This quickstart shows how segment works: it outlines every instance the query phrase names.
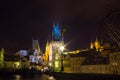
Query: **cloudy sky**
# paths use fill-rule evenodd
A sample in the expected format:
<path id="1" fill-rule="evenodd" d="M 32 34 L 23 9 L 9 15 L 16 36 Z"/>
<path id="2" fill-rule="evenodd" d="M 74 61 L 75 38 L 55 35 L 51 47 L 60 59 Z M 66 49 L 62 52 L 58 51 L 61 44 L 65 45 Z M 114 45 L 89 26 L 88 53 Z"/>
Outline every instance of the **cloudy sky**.
<path id="1" fill-rule="evenodd" d="M 27 49 L 31 48 L 32 44 L 32 37 L 35 38 L 39 37 L 39 40 L 41 48 L 44 49 L 44 46 L 48 38 L 49 34 L 51 34 L 52 26 L 52 25 L 54 22 L 58 23 L 61 27 L 66 29 L 65 36 L 65 41 L 66 43 L 69 42 L 69 44 L 67 47 L 68 49 L 75 50 L 81 48 L 85 48 L 89 47 L 89 45 L 90 41 L 95 39 L 96 35 L 98 32 L 101 25 L 105 19 L 108 15 L 114 12 L 120 12 L 120 6 L 119 8 L 120 0 L 4 0 L 6 1 L 2 0 L 4 1 L 0 1 L 0 29 L 0 48 L 5 48 L 5 50 L 12 51 L 22 49 Z M 117 21 L 119 21 L 120 19 L 118 20 L 117 18 Z"/>

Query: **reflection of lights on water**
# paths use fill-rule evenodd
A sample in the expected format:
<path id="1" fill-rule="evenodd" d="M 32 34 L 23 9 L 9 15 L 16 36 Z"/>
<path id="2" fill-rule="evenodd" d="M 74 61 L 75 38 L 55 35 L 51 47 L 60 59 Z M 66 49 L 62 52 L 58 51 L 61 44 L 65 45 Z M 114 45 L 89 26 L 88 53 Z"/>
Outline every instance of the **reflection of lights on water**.
<path id="1" fill-rule="evenodd" d="M 49 76 L 48 79 L 49 80 L 56 80 L 53 76 Z"/>
<path id="2" fill-rule="evenodd" d="M 36 78 L 36 77 L 33 77 L 34 78 L 34 80 L 57 80 L 52 75 L 45 75 L 43 74 L 43 75 L 39 76 L 39 79 L 38 79 L 38 77 Z M 24 78 L 21 78 L 21 76 L 20 75 L 13 75 L 14 78 L 13 80 L 22 80 L 22 79 L 24 80 Z M 27 80 L 32 80 L 32 79 L 27 79 Z M 26 79 L 25 79 L 26 80 Z"/>
<path id="3" fill-rule="evenodd" d="M 39 80 L 57 80 L 51 75 L 45 75 L 43 74 L 40 78 Z"/>
<path id="4" fill-rule="evenodd" d="M 42 73 L 44 70 L 45 69 L 41 69 Z"/>
<path id="5" fill-rule="evenodd" d="M 20 75 L 14 75 L 15 79 L 16 80 L 21 80 L 21 79 Z"/>
<path id="6" fill-rule="evenodd" d="M 48 69 L 48 67 L 44 67 L 44 69 Z"/>

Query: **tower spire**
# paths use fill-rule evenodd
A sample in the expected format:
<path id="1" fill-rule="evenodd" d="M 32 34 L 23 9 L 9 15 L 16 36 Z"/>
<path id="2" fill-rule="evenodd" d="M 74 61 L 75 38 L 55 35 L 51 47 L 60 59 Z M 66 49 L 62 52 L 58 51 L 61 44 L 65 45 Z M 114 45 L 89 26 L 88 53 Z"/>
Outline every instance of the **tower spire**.
<path id="1" fill-rule="evenodd" d="M 96 39 L 94 43 L 94 45 L 97 51 L 99 51 L 100 47 L 100 41 L 99 43 L 97 36 Z"/>
<path id="2" fill-rule="evenodd" d="M 90 49 L 93 49 L 94 47 L 94 45 L 92 41 L 91 41 L 90 45 Z"/>

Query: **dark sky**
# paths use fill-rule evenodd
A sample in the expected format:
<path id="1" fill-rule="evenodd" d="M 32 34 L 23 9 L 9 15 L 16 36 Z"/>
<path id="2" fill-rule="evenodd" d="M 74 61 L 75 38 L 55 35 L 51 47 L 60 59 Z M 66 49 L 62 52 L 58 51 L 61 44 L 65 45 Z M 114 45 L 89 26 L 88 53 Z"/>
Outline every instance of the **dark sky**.
<path id="1" fill-rule="evenodd" d="M 116 11 L 120 11 L 120 6 L 119 8 L 120 0 L 4 0 L 0 1 L 0 48 L 4 47 L 6 51 L 12 51 L 22 49 L 27 49 L 31 48 L 32 44 L 32 37 L 36 38 L 39 37 L 40 43 L 41 48 L 44 49 L 44 46 L 49 34 L 51 34 L 52 26 L 53 23 L 55 22 L 59 23 L 61 27 L 66 29 L 65 36 L 65 41 L 66 43 L 69 42 L 69 46 L 68 44 L 67 48 L 73 50 L 81 48 L 85 48 L 89 47 L 89 45 L 90 41 L 95 39 L 96 35 L 96 33 L 100 30 L 98 30 L 107 15 L 111 12 Z"/>

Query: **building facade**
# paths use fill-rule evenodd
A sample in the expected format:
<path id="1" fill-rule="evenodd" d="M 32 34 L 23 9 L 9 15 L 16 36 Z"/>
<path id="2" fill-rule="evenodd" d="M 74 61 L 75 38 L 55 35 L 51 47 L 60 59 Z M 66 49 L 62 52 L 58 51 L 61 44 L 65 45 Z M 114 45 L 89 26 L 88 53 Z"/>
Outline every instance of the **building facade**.
<path id="1" fill-rule="evenodd" d="M 62 51 L 61 47 L 64 46 L 63 35 L 60 28 L 57 24 L 54 24 L 53 26 L 51 38 L 49 40 L 46 45 L 46 50 L 44 56 L 44 60 L 47 61 L 48 61 L 50 69 L 55 72 L 60 72 L 61 70 L 61 69 L 62 63 L 61 65 L 62 57 L 61 59 L 62 55 L 63 49 Z"/>
<path id="2" fill-rule="evenodd" d="M 120 61 L 119 63 L 120 59 L 120 51 L 115 51 L 114 49 L 114 51 L 110 53 L 111 52 L 107 53 L 103 53 L 94 51 L 89 51 L 81 52 L 77 54 L 70 54 L 66 55 L 66 57 L 64 59 L 64 72 L 79 73 L 86 73 L 101 74 L 120 74 Z M 108 56 L 106 56 L 102 54 L 106 54 Z"/>
<path id="3" fill-rule="evenodd" d="M 0 50 L 0 69 L 4 67 L 4 54 L 5 52 L 3 48 Z"/>

